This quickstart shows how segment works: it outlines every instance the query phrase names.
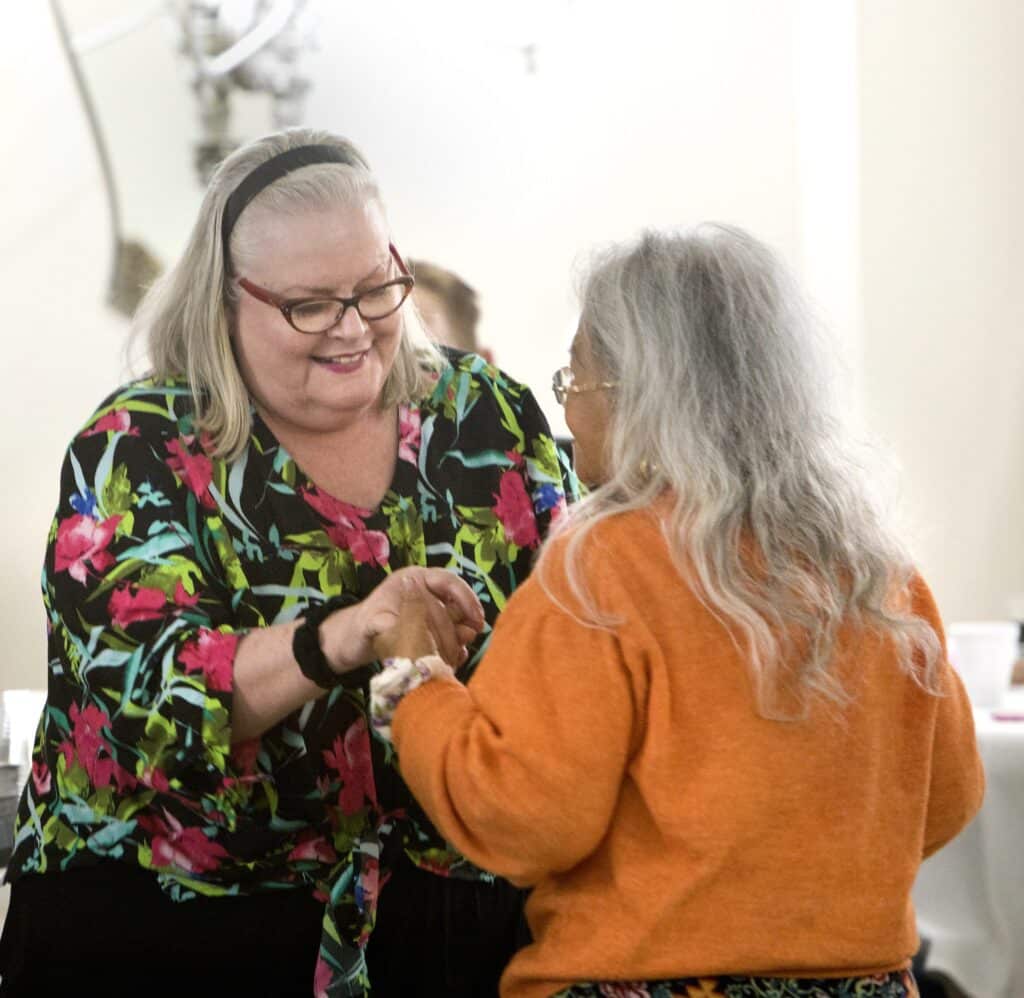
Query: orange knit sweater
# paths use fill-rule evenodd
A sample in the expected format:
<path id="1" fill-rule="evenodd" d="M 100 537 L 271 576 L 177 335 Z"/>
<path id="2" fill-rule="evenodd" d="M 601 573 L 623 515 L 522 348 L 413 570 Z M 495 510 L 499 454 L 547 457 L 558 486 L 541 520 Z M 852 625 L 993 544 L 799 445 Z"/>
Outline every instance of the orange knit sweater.
<path id="1" fill-rule="evenodd" d="M 890 641 L 869 633 L 844 634 L 836 666 L 856 700 L 844 712 L 818 702 L 802 722 L 761 719 L 755 709 L 747 667 L 723 628 L 679 579 L 652 514 L 632 512 L 602 523 L 587 546 L 587 578 L 601 605 L 623 618 L 615 632 L 581 625 L 552 603 L 535 574 L 511 599 L 494 632 L 490 647 L 468 688 L 442 678 L 415 689 L 396 709 L 393 730 L 404 777 L 441 832 L 475 863 L 533 889 L 526 911 L 535 941 L 514 958 L 502 979 L 502 995 L 541 998 L 574 981 L 659 978 L 718 974 L 852 976 L 903 968 L 917 946 L 910 890 L 921 860 L 954 836 L 979 808 L 984 786 L 969 703 L 957 676 L 944 664 L 941 697 L 926 694 L 898 668 Z M 930 593 L 921 581 L 912 593 L 915 611 L 942 628 Z M 571 603 L 558 548 L 551 552 L 550 585 L 563 601 Z"/>

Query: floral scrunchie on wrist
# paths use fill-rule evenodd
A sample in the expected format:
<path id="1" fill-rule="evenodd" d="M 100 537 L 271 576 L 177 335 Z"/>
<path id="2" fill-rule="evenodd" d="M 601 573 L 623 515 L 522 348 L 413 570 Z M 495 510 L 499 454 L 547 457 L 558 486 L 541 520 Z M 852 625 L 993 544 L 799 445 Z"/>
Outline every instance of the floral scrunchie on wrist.
<path id="1" fill-rule="evenodd" d="M 383 670 L 373 677 L 370 684 L 370 717 L 373 728 L 384 740 L 391 742 L 391 724 L 394 713 L 403 697 L 424 683 L 439 676 L 454 676 L 453 669 L 437 654 L 420 657 L 415 660 L 404 658 L 390 658 L 383 660 Z"/>

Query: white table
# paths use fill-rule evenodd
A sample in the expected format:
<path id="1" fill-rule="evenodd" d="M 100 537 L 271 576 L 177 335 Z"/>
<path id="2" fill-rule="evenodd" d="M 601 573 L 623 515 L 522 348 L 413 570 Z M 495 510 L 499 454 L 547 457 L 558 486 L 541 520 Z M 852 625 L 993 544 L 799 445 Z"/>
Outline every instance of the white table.
<path id="1" fill-rule="evenodd" d="M 927 967 L 945 971 L 975 998 L 1022 998 L 1024 994 L 1024 720 L 997 720 L 992 714 L 1024 714 L 1024 691 L 1014 689 L 999 711 L 975 710 L 975 719 L 978 741 L 986 772 L 986 797 L 979 815 L 956 839 L 922 865 L 913 894 L 921 934 L 931 940 Z"/>

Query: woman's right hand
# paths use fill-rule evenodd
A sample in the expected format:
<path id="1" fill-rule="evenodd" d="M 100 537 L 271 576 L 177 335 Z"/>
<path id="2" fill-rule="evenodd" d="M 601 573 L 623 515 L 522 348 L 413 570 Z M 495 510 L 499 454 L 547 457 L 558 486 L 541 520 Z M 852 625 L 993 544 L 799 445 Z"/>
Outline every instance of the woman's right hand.
<path id="1" fill-rule="evenodd" d="M 441 568 L 409 567 L 393 572 L 357 605 L 333 614 L 320 625 L 322 648 L 331 668 L 340 674 L 367 664 L 379 657 L 373 643 L 377 637 L 391 630 L 398 623 L 405 586 L 411 587 L 423 596 L 425 621 L 437 652 L 452 668 L 458 668 L 467 656 L 466 646 L 484 626 L 485 620 L 481 604 L 472 589 L 455 573 Z"/>

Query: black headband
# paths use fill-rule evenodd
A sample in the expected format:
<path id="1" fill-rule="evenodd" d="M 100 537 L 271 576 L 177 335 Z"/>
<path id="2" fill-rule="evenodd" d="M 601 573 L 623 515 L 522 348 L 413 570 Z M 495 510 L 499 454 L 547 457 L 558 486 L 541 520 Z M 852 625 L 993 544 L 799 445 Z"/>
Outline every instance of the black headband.
<path id="1" fill-rule="evenodd" d="M 231 233 L 240 216 L 249 203 L 263 190 L 287 174 L 303 167 L 323 163 L 336 163 L 353 166 L 362 166 L 358 161 L 337 147 L 320 144 L 294 147 L 272 157 L 255 168 L 238 186 L 228 198 L 223 211 L 221 226 L 224 260 L 229 260 L 229 242 Z"/>

